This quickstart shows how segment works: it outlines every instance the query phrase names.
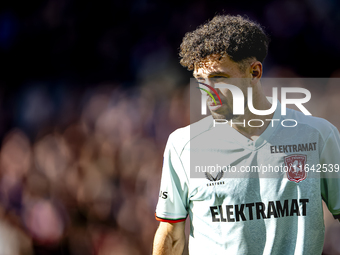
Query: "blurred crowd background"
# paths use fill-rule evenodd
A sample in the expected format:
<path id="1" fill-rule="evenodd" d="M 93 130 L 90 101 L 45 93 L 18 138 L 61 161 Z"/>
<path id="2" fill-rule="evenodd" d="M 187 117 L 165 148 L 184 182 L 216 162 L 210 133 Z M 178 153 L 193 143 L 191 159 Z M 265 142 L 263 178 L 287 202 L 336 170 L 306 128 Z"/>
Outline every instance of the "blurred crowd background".
<path id="1" fill-rule="evenodd" d="M 189 85 L 191 74 L 179 65 L 178 48 L 185 33 L 192 30 L 218 13 L 241 14 L 257 21 L 265 27 L 271 38 L 269 54 L 264 63 L 264 77 L 340 77 L 340 2 L 335 0 L 291 0 L 241 1 L 231 3 L 227 1 L 130 0 L 121 1 L 38 0 L 34 1 L 15 0 L 0 2 L 0 143 L 0 255 L 45 254 L 72 255 L 151 254 L 153 237 L 158 223 L 153 217 L 158 198 L 163 152 L 168 135 L 177 128 L 190 124 L 189 103 Z M 340 87 L 335 83 L 322 87 L 309 88 L 316 101 L 313 109 L 317 116 L 324 117 L 340 128 L 340 120 L 338 116 Z M 340 225 L 325 210 L 326 233 L 324 254 L 335 255 L 340 253 Z"/>

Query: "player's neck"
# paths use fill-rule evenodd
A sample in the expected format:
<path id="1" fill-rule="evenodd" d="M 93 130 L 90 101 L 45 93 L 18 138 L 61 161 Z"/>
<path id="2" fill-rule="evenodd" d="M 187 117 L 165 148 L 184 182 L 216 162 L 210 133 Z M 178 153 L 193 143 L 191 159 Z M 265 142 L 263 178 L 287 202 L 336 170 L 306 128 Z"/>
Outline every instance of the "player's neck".
<path id="1" fill-rule="evenodd" d="M 267 120 L 271 120 L 274 114 L 274 113 L 267 115 L 256 115 L 251 112 L 247 106 L 245 109 L 245 114 L 236 116 L 230 121 L 228 122 L 232 127 L 243 135 L 252 140 L 256 140 L 266 129 L 271 122 Z M 259 90 L 258 92 L 253 95 L 254 108 L 258 110 L 266 110 L 272 108 L 270 103 L 262 91 L 263 90 Z"/>

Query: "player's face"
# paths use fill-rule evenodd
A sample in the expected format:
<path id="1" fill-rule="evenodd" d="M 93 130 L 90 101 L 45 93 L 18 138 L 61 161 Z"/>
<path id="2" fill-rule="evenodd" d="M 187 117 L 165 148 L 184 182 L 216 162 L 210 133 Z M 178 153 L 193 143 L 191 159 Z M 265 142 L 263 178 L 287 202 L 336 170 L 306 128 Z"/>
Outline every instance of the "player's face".
<path id="1" fill-rule="evenodd" d="M 240 88 L 245 96 L 245 102 L 247 102 L 246 94 L 247 89 L 250 85 L 250 81 L 251 75 L 249 71 L 249 68 L 245 68 L 245 71 L 241 70 L 239 64 L 233 61 L 227 56 L 219 60 L 219 56 L 215 55 L 211 55 L 204 60 L 199 66 L 195 66 L 194 75 L 198 82 L 201 83 L 207 84 L 213 87 L 218 83 L 232 84 Z M 209 89 L 200 83 L 200 87 L 205 89 L 209 91 L 214 97 L 216 101 L 217 105 L 216 105 L 211 97 L 208 96 L 207 105 L 215 119 L 233 119 L 233 97 L 229 89 L 225 88 L 215 88 L 222 101 L 222 106 L 220 103 L 216 95 Z"/>

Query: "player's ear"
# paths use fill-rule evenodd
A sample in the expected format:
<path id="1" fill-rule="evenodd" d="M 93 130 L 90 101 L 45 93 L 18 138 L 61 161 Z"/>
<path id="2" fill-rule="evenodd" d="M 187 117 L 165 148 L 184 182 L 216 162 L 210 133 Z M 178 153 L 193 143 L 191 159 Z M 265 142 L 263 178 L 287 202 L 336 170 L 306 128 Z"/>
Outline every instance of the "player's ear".
<path id="1" fill-rule="evenodd" d="M 256 61 L 251 64 L 250 69 L 252 79 L 252 83 L 256 84 L 260 79 L 262 76 L 262 63 L 260 61 Z"/>

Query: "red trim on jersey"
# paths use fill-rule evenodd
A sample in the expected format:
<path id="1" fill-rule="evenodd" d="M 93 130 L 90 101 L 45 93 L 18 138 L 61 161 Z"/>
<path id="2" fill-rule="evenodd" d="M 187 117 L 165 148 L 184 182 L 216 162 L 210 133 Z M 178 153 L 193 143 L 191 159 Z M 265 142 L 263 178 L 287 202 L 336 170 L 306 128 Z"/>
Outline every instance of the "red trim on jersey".
<path id="1" fill-rule="evenodd" d="M 176 219 L 174 220 L 161 218 L 157 217 L 156 213 L 155 212 L 155 217 L 157 221 L 172 223 L 176 223 L 185 221 L 186 219 L 187 218 L 180 219 Z"/>
<path id="2" fill-rule="evenodd" d="M 340 220 L 340 214 L 338 215 L 333 215 L 334 219 L 336 219 Z"/>

